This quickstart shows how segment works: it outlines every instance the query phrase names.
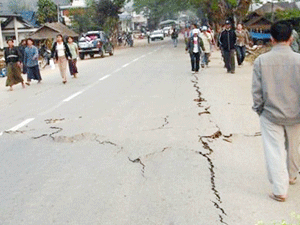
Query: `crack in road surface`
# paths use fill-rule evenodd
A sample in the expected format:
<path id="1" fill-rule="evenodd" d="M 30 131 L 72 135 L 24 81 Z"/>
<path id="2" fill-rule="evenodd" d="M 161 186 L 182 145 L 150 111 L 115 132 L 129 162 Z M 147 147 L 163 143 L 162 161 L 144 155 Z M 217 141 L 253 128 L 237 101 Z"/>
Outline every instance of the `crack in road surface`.
<path id="1" fill-rule="evenodd" d="M 55 123 L 60 122 L 65 120 L 65 118 L 61 118 L 63 119 L 47 119 L 45 120 L 46 124 Z"/>
<path id="2" fill-rule="evenodd" d="M 164 119 L 164 121 L 165 123 L 160 127 L 157 129 L 162 129 L 169 124 L 168 118 L 170 117 L 168 116 L 167 115 Z"/>
<path id="3" fill-rule="evenodd" d="M 225 224 L 229 225 L 224 221 L 223 215 L 227 216 L 227 215 L 224 209 L 220 206 L 222 203 L 221 196 L 219 192 L 216 187 L 215 166 L 212 159 L 210 157 L 211 155 L 214 151 L 213 150 L 208 143 L 203 139 L 206 139 L 211 142 L 216 139 L 222 137 L 222 133 L 219 128 L 217 124 L 216 127 L 219 129 L 215 133 L 209 136 L 200 136 L 199 142 L 201 142 L 203 146 L 204 149 L 209 151 L 206 153 L 201 152 L 203 151 L 194 151 L 198 154 L 199 154 L 206 159 L 209 165 L 210 177 L 211 185 L 211 189 L 217 201 L 211 201 L 216 209 L 220 211 L 219 215 L 219 219 L 222 224 Z M 199 85 L 198 80 L 198 78 L 195 74 L 195 80 L 191 80 L 194 85 L 194 89 L 195 88 L 198 95 L 198 99 L 193 100 L 197 102 L 198 102 L 198 107 L 202 109 L 202 102 L 206 101 L 202 96 Z M 205 108 L 205 110 L 197 114 L 200 116 L 204 114 L 212 114 L 207 110 L 211 107 L 210 106 Z"/>
<path id="4" fill-rule="evenodd" d="M 113 141 L 105 140 L 99 140 L 100 136 L 98 134 L 92 133 L 83 133 L 68 137 L 69 136 L 53 136 L 56 134 L 60 133 L 63 129 L 59 127 L 50 127 L 50 129 L 55 129 L 56 131 L 49 134 L 43 134 L 39 136 L 33 137 L 31 138 L 35 139 L 39 139 L 43 137 L 50 137 L 53 141 L 63 143 L 74 143 L 80 141 L 88 140 L 89 141 L 95 141 L 102 145 L 106 145 L 107 144 L 118 147 L 118 145 L 117 144 L 112 142 Z M 123 150 L 123 147 L 120 147 L 120 151 L 118 153 Z M 56 121 L 54 120 L 48 120 L 51 121 Z"/>
<path id="5" fill-rule="evenodd" d="M 145 174 L 144 176 L 145 171 L 145 167 L 146 167 L 144 163 L 142 162 L 140 158 L 137 158 L 133 160 L 128 157 L 129 161 L 133 163 L 140 163 L 138 164 L 142 165 L 142 170 L 141 168 L 142 174 L 142 175 L 145 179 Z"/>
<path id="6" fill-rule="evenodd" d="M 146 178 L 144 174 L 145 174 L 145 169 L 146 165 L 143 162 L 141 158 L 145 158 L 145 159 L 156 154 L 162 153 L 166 151 L 166 150 L 170 148 L 171 147 L 164 147 L 166 148 L 162 148 L 164 149 L 158 152 L 153 152 L 146 155 L 145 156 L 141 156 L 133 160 L 128 157 L 129 161 L 133 163 L 138 163 L 142 165 L 142 170 L 141 168 L 142 174 L 142 175 L 145 179 Z"/>

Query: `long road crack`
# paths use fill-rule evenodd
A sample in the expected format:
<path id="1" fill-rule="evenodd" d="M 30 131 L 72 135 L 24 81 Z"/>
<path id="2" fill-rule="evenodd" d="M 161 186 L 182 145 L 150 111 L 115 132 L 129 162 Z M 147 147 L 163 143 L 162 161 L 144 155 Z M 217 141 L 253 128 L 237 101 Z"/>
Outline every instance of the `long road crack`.
<path id="1" fill-rule="evenodd" d="M 211 200 L 211 201 L 216 209 L 219 210 L 219 219 L 222 224 L 226 224 L 228 225 L 224 220 L 224 216 L 228 216 L 227 215 L 225 211 L 222 207 L 221 204 L 222 204 L 221 195 L 216 186 L 216 179 L 215 166 L 213 160 L 211 159 L 211 155 L 212 155 L 214 151 L 210 146 L 208 142 L 210 142 L 223 136 L 221 131 L 218 125 L 214 125 L 219 129 L 216 132 L 211 135 L 207 136 L 200 135 L 199 138 L 200 136 L 199 142 L 201 142 L 204 149 L 208 151 L 209 152 L 205 153 L 201 151 L 194 151 L 198 154 L 199 154 L 207 160 L 209 167 L 210 175 L 211 189 L 216 199 L 215 201 Z M 207 101 L 202 97 L 202 93 L 201 93 L 198 81 L 199 81 L 197 76 L 194 76 L 196 80 L 192 80 L 193 85 L 194 83 L 194 88 L 195 88 L 198 95 L 198 98 L 193 101 L 199 102 L 197 104 L 199 108 L 203 108 L 202 103 Z M 204 111 L 198 113 L 199 116 L 202 116 L 204 114 L 212 114 L 208 111 L 210 107 L 211 106 L 209 106 L 204 109 Z"/>

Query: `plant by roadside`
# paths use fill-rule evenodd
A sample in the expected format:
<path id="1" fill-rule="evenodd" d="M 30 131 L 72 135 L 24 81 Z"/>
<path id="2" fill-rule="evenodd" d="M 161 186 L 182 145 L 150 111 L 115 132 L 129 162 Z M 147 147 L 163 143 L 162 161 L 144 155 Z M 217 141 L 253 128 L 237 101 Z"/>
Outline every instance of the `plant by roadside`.
<path id="1" fill-rule="evenodd" d="M 249 49 L 247 50 L 248 54 L 245 60 L 251 63 L 253 63 L 258 56 L 265 53 L 270 51 L 271 50 L 271 46 L 267 45 L 269 46 L 263 46 L 256 49 Z"/>
<path id="2" fill-rule="evenodd" d="M 294 212 L 293 212 L 289 215 L 291 216 L 291 220 L 292 221 L 288 222 L 284 220 L 280 221 L 273 221 L 270 223 L 266 223 L 262 221 L 259 221 L 255 224 L 258 225 L 300 225 L 300 214 L 298 214 Z"/>

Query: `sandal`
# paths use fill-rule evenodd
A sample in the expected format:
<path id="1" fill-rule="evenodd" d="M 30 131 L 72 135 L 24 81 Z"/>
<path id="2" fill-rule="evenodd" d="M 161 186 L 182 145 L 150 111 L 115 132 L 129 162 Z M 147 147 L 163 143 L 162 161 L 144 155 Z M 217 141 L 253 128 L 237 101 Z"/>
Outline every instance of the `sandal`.
<path id="1" fill-rule="evenodd" d="M 271 194 L 268 196 L 274 200 L 278 201 L 279 202 L 285 202 L 287 198 L 287 196 L 281 195 L 276 195 L 272 193 L 273 194 Z"/>
<path id="2" fill-rule="evenodd" d="M 295 179 L 290 179 L 289 182 L 290 185 L 295 185 L 297 181 L 297 177 L 293 178 Z"/>

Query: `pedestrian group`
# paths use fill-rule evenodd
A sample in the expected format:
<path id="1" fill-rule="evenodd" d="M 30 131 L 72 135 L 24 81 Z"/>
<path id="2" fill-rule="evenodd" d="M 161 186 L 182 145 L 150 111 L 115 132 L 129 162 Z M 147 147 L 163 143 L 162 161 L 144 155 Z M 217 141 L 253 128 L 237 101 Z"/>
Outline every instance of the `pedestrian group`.
<path id="1" fill-rule="evenodd" d="M 6 66 L 7 76 L 6 85 L 10 91 L 13 91 L 13 85 L 21 83 L 23 88 L 25 88 L 25 84 L 30 86 L 32 80 L 37 80 L 37 83 L 41 83 L 42 79 L 40 72 L 39 63 L 39 56 L 41 55 L 38 49 L 34 44 L 34 40 L 30 38 L 26 40 L 22 40 L 19 47 L 14 46 L 14 39 L 8 39 L 7 42 L 8 47 L 4 51 L 4 55 Z M 59 68 L 62 79 L 63 84 L 67 84 L 67 66 L 69 66 L 70 75 L 77 79 L 78 74 L 77 64 L 78 52 L 78 46 L 74 41 L 73 37 L 68 37 L 66 43 L 64 40 L 62 35 L 58 34 L 54 43 L 51 50 L 51 58 L 55 60 Z M 22 76 L 22 74 L 27 74 L 27 80 L 25 83 Z M 47 59 L 48 63 L 49 65 L 49 59 Z"/>

